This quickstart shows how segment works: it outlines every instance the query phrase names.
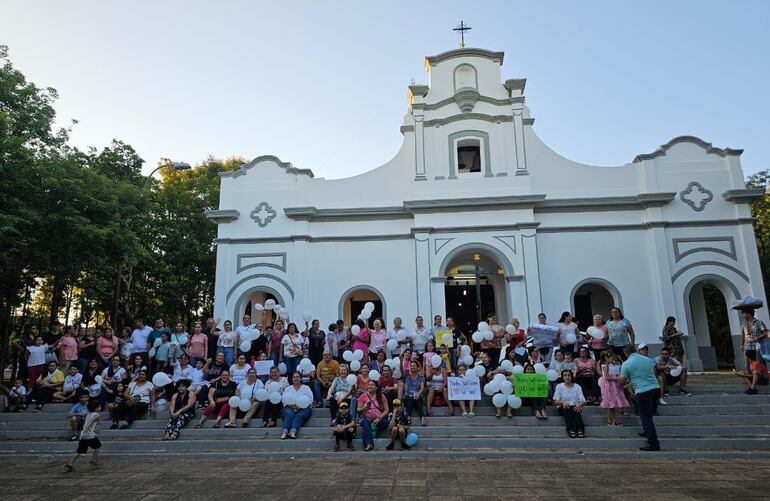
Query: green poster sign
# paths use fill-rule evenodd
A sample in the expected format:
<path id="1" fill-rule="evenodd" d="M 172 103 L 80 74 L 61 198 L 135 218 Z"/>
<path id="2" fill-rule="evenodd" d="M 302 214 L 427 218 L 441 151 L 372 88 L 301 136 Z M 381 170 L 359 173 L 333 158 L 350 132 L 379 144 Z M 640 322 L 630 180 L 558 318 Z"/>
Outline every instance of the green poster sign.
<path id="1" fill-rule="evenodd" d="M 514 392 L 517 397 L 547 397 L 548 393 L 548 386 L 547 376 L 544 374 L 514 374 Z"/>

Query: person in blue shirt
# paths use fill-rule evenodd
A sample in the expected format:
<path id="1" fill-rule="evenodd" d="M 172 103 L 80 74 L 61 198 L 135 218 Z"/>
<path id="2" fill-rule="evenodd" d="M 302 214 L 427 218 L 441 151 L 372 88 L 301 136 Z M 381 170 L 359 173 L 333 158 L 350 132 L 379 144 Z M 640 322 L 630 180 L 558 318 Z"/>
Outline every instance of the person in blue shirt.
<path id="1" fill-rule="evenodd" d="M 642 451 L 659 451 L 660 447 L 653 419 L 656 403 L 660 390 L 659 383 L 655 375 L 655 369 L 654 362 L 649 358 L 640 354 L 636 353 L 633 345 L 625 345 L 624 350 L 627 360 L 622 364 L 620 375 L 623 382 L 631 385 L 635 393 L 636 406 L 644 431 L 641 435 L 647 437 L 648 445 L 639 449 Z"/>
<path id="2" fill-rule="evenodd" d="M 85 417 L 89 412 L 88 408 L 89 396 L 87 392 L 84 391 L 79 394 L 79 401 L 71 407 L 68 417 L 72 434 L 69 441 L 74 441 L 78 439 L 78 430 L 82 427 Z"/>

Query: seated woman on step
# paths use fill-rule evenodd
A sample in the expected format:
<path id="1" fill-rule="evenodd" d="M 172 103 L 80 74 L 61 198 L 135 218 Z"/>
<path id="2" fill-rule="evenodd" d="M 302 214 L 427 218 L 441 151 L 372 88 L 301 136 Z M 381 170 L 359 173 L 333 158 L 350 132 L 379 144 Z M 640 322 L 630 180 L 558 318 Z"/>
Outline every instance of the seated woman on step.
<path id="1" fill-rule="evenodd" d="M 201 428 L 205 422 L 212 414 L 216 414 L 217 417 L 213 426 L 215 428 L 219 427 L 222 419 L 229 414 L 229 401 L 230 397 L 234 396 L 237 386 L 231 379 L 229 370 L 225 369 L 221 373 L 218 381 L 214 382 L 209 390 L 208 397 L 208 405 L 203 411 L 203 415 L 196 425 L 196 428 Z"/>
<path id="2" fill-rule="evenodd" d="M 562 371 L 562 377 L 564 382 L 557 385 L 553 397 L 553 402 L 558 408 L 558 413 L 564 418 L 569 438 L 584 438 L 584 424 L 582 418 L 582 409 L 586 402 L 580 386 L 574 383 L 572 371 L 566 369 Z"/>

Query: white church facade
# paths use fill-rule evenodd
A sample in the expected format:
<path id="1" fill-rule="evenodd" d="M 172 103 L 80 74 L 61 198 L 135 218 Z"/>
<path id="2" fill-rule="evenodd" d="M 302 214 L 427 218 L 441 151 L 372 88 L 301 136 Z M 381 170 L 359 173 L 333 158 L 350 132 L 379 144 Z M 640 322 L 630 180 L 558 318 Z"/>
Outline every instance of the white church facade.
<path id="1" fill-rule="evenodd" d="M 580 164 L 559 156 L 537 137 L 525 98 L 525 79 L 501 80 L 504 53 L 464 47 L 424 59 L 430 84 L 408 86 L 408 112 L 401 127 L 404 142 L 392 161 L 359 176 L 335 180 L 316 179 L 310 169 L 297 168 L 273 156 L 260 156 L 235 171 L 221 173 L 220 208 L 207 214 L 218 225 L 215 316 L 238 323 L 251 304 L 272 297 L 299 318 L 308 309 L 325 326 L 341 317 L 349 323 L 365 301 L 372 300 L 389 327 L 396 315 L 410 328 L 419 314 L 429 326 L 435 314 L 454 316 L 466 333 L 480 315 L 494 311 L 502 324 L 516 316 L 525 327 L 544 311 L 552 324 L 564 310 L 573 312 L 583 327 L 595 312 L 607 318 L 612 305 L 620 306 L 635 328 L 637 341 L 656 345 L 666 316 L 676 316 L 678 329 L 689 334 L 685 344 L 691 369 L 714 368 L 717 360 L 706 320 L 703 284 L 718 287 L 728 304 L 747 294 L 765 299 L 749 205 L 763 191 L 746 189 L 739 158 L 741 150 L 715 147 L 697 137 L 680 136 L 622 166 L 600 167 Z M 738 353 L 739 316 L 728 312 L 734 352 Z M 764 310 L 757 315 L 768 321 Z"/>

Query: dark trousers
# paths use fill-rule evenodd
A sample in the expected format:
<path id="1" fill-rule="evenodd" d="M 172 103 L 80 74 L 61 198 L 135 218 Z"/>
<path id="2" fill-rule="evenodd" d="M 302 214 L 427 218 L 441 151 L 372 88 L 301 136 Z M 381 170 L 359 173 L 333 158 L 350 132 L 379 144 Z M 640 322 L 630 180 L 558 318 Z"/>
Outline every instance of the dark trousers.
<path id="1" fill-rule="evenodd" d="M 263 414 L 263 422 L 272 421 L 276 423 L 281 414 L 282 408 L 282 403 L 274 404 L 268 400 L 264 403 Z"/>
<path id="2" fill-rule="evenodd" d="M 130 401 L 125 401 L 117 406 L 114 411 L 113 417 L 113 421 L 125 420 L 129 425 L 136 419 L 144 415 L 147 411 L 149 407 L 149 403 L 141 402 L 130 404 Z"/>
<path id="3" fill-rule="evenodd" d="M 412 417 L 413 410 L 417 410 L 418 417 L 423 418 L 424 416 L 422 398 L 416 399 L 406 396 L 403 400 L 407 413 Z"/>
<path id="4" fill-rule="evenodd" d="M 376 438 L 376 434 L 381 431 L 386 429 L 388 425 L 388 420 L 383 419 L 376 423 L 368 418 L 364 418 L 361 424 L 363 444 L 365 446 L 370 445 L 374 446 L 374 438 Z"/>
<path id="5" fill-rule="evenodd" d="M 642 426 L 650 446 L 655 448 L 659 447 L 659 443 L 653 419 L 656 406 L 660 391 L 656 388 L 642 393 L 637 393 L 635 398 L 636 402 L 637 411 L 640 417 Z"/>
<path id="6" fill-rule="evenodd" d="M 584 424 L 582 418 L 582 413 L 576 411 L 572 408 L 565 408 L 559 407 L 558 412 L 565 420 L 566 428 L 567 432 L 576 432 L 574 433 L 584 432 Z"/>
<path id="7" fill-rule="evenodd" d="M 41 406 L 50 403 L 53 399 L 53 395 L 57 390 L 51 387 L 39 386 L 33 390 L 30 395 L 30 400 L 35 403 Z"/>
<path id="8" fill-rule="evenodd" d="M 334 432 L 335 441 L 338 445 L 341 440 L 345 440 L 347 443 L 351 443 L 355 435 L 355 431 L 349 429 L 342 432 Z"/>

